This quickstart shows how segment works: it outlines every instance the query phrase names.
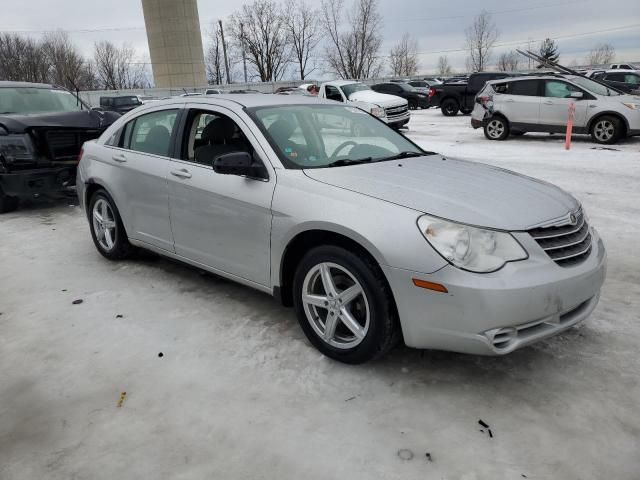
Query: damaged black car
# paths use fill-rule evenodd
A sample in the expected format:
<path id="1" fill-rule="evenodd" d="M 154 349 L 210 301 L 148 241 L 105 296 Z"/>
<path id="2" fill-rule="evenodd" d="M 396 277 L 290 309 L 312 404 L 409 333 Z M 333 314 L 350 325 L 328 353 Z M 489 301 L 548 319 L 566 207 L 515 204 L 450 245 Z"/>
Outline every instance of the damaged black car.
<path id="1" fill-rule="evenodd" d="M 64 191 L 75 185 L 76 171 L 79 155 L 84 142 L 96 138 L 119 117 L 118 113 L 93 109 L 74 94 L 63 88 L 46 84 L 0 81 L 0 214 L 16 209 L 21 199 Z"/>

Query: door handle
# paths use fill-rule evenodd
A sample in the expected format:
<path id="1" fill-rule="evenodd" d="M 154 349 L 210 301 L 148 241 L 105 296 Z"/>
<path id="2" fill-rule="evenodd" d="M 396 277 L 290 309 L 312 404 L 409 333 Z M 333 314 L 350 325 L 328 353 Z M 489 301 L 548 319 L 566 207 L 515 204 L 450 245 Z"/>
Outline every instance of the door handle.
<path id="1" fill-rule="evenodd" d="M 554 102 L 550 101 L 544 101 L 546 102 L 542 102 L 546 105 L 554 105 Z"/>
<path id="2" fill-rule="evenodd" d="M 124 154 L 113 155 L 112 158 L 113 160 L 119 163 L 123 163 L 127 161 L 127 160 Z"/>
<path id="3" fill-rule="evenodd" d="M 512 103 L 515 101 L 512 99 L 507 99 L 506 98 L 505 103 Z"/>
<path id="4" fill-rule="evenodd" d="M 175 176 L 180 178 L 184 178 L 184 179 L 193 177 L 192 176 L 191 174 L 188 170 L 184 169 L 179 169 L 181 170 L 172 170 L 170 173 Z"/>

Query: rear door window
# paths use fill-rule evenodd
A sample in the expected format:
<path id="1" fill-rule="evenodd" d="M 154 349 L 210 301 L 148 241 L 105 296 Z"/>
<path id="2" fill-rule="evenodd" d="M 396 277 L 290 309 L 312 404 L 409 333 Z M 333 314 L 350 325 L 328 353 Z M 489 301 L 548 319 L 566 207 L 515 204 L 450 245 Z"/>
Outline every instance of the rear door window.
<path id="1" fill-rule="evenodd" d="M 522 81 L 514 81 L 509 83 L 508 93 L 512 95 L 527 96 L 539 96 L 538 92 L 539 80 L 524 80 Z"/>
<path id="2" fill-rule="evenodd" d="M 131 121 L 126 126 L 120 142 L 122 147 L 139 152 L 168 157 L 170 154 L 171 139 L 175 129 L 178 110 L 173 109 L 171 110 L 163 110 L 142 115 Z"/>

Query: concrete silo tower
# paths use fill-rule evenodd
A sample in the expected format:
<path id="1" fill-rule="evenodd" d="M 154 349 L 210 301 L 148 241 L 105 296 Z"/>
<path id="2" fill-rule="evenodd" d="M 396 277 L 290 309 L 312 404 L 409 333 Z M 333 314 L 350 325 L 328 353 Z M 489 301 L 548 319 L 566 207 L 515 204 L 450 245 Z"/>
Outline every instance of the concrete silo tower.
<path id="1" fill-rule="evenodd" d="M 142 4 L 153 71 L 155 87 L 160 88 L 197 87 L 207 86 L 202 41 L 197 4 L 197 0 L 142 0 Z"/>

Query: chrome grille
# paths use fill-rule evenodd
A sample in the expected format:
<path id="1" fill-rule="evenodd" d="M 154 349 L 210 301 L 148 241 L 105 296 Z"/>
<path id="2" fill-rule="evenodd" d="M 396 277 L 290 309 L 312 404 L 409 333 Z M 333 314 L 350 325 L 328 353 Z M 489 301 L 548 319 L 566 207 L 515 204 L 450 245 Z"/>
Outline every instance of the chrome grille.
<path id="1" fill-rule="evenodd" d="M 392 117 L 401 115 L 407 112 L 408 110 L 408 105 L 401 105 L 403 106 L 385 108 L 385 112 L 387 117 Z"/>
<path id="2" fill-rule="evenodd" d="M 592 248 L 592 239 L 589 226 L 582 211 L 575 213 L 576 221 L 573 223 L 568 223 L 563 225 L 537 228 L 528 231 L 529 233 L 549 256 L 560 266 L 567 267 L 579 264 L 587 258 Z"/>

